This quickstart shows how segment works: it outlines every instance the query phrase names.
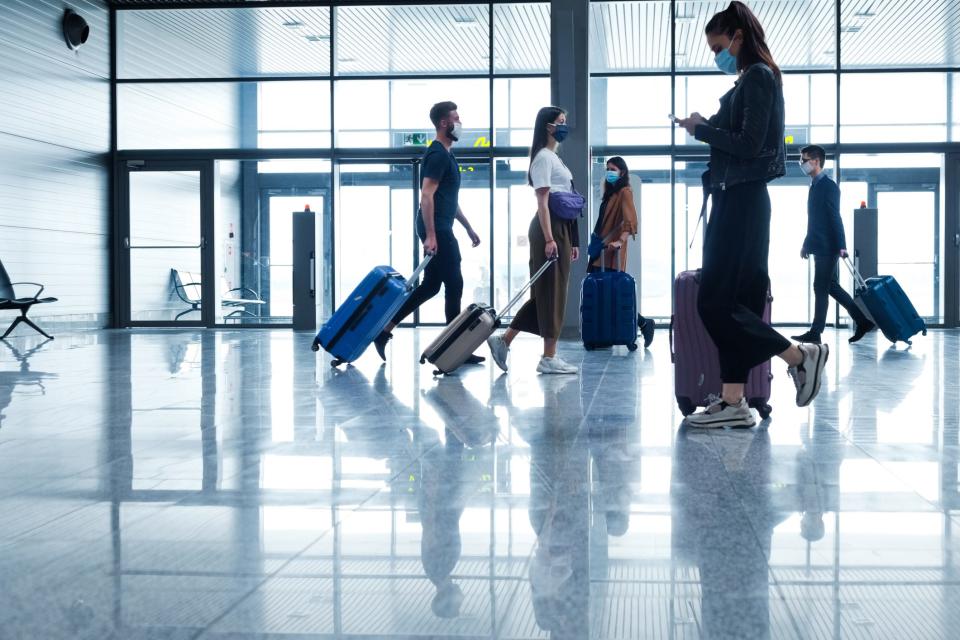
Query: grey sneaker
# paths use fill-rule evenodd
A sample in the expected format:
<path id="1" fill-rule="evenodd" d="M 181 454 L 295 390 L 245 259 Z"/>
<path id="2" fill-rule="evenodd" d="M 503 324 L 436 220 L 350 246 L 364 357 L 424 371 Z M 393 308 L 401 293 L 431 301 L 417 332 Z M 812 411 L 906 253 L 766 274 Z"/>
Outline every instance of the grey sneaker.
<path id="1" fill-rule="evenodd" d="M 788 367 L 788 375 L 793 379 L 797 392 L 796 401 L 797 407 L 806 407 L 814 400 L 819 393 L 823 371 L 829 355 L 829 346 L 825 344 L 818 344 L 807 343 L 798 345 L 804 356 L 803 362 L 795 367 Z"/>
<path id="2" fill-rule="evenodd" d="M 693 428 L 721 428 L 725 427 L 738 428 L 749 428 L 755 426 L 756 422 L 752 412 L 745 398 L 741 398 L 740 402 L 736 404 L 729 404 L 716 397 L 713 402 L 704 410 L 687 416 L 683 423 L 687 426 Z"/>
<path id="3" fill-rule="evenodd" d="M 538 372 L 544 374 L 577 374 L 579 369 L 575 366 L 567 363 L 558 356 L 550 357 L 542 356 L 537 368 Z"/>
<path id="4" fill-rule="evenodd" d="M 490 349 L 492 358 L 495 363 L 505 373 L 508 369 L 507 361 L 509 353 L 509 347 L 500 335 L 492 335 L 487 339 L 487 343 Z"/>

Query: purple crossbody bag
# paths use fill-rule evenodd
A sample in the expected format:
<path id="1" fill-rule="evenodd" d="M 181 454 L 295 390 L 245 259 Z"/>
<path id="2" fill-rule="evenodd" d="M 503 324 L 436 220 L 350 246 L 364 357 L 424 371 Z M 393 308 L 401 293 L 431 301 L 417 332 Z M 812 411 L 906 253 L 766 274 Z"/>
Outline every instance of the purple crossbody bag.
<path id="1" fill-rule="evenodd" d="M 571 183 L 571 192 L 552 192 L 549 194 L 548 205 L 551 213 L 561 220 L 573 220 L 583 216 L 583 210 L 586 204 L 584 196 L 577 192 L 574 187 L 572 180 Z"/>

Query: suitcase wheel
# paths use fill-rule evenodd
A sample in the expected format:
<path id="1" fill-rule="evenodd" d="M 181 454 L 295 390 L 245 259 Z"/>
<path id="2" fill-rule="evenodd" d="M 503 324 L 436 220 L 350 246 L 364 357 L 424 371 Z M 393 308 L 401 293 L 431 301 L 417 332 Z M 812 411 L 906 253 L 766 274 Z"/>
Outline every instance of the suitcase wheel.
<path id="1" fill-rule="evenodd" d="M 584 343 L 584 347 L 586 351 L 591 351 L 595 349 L 595 346 L 591 343 Z"/>
<path id="2" fill-rule="evenodd" d="M 690 399 L 685 397 L 678 397 L 677 402 L 678 408 L 683 416 L 687 416 L 693 413 L 696 409 L 696 407 Z"/>
<path id="3" fill-rule="evenodd" d="M 426 357 L 424 356 L 422 356 L 419 361 L 421 365 L 426 363 Z"/>
<path id="4" fill-rule="evenodd" d="M 635 342 L 627 345 L 628 350 L 631 352 L 637 351 L 638 346 Z"/>
<path id="5" fill-rule="evenodd" d="M 748 405 L 752 408 L 757 410 L 762 420 L 766 420 L 772 412 L 772 408 L 765 399 L 759 398 L 755 398 L 753 399 L 748 399 Z"/>
<path id="6" fill-rule="evenodd" d="M 926 328 L 922 330 L 922 334 L 923 336 L 927 336 L 927 330 Z"/>
<path id="7" fill-rule="evenodd" d="M 319 341 L 316 339 L 314 339 L 311 345 L 311 349 L 314 353 L 315 352 L 319 351 L 320 347 Z"/>
<path id="8" fill-rule="evenodd" d="M 331 367 L 337 368 L 341 363 L 342 365 L 344 361 L 339 359 L 340 358 L 334 358 L 331 362 Z"/>

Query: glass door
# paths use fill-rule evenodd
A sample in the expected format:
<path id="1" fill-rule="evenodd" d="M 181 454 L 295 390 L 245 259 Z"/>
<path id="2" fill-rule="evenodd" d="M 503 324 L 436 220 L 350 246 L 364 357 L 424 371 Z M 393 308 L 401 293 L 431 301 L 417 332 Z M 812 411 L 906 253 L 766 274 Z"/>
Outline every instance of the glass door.
<path id="1" fill-rule="evenodd" d="M 205 263 L 209 257 L 202 222 L 210 218 L 212 211 L 212 164 L 207 162 L 179 163 L 144 161 L 127 161 L 122 163 L 120 173 L 121 223 L 120 279 L 122 326 L 193 326 L 210 325 L 213 307 L 204 303 L 215 297 L 215 288 L 204 278 L 211 270 Z"/>
<path id="2" fill-rule="evenodd" d="M 367 161 L 341 163 L 337 168 L 337 194 L 334 226 L 335 230 L 334 303 L 337 308 L 371 269 L 378 265 L 388 265 L 405 275 L 411 274 L 419 254 L 419 244 L 416 240 L 414 223 L 419 195 L 419 166 L 410 161 L 387 163 Z M 416 314 L 407 321 L 417 322 Z"/>
<path id="3" fill-rule="evenodd" d="M 900 284 L 910 297 L 920 315 L 936 323 L 941 322 L 939 255 L 940 251 L 939 195 L 937 185 L 878 185 L 876 198 L 878 214 L 878 273 L 895 275 Z"/>

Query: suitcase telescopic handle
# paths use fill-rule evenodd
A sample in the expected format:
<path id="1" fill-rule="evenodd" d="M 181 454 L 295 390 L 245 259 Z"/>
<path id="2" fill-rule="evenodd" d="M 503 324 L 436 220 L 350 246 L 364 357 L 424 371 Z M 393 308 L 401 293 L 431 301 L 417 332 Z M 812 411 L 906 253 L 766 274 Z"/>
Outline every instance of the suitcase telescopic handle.
<path id="1" fill-rule="evenodd" d="M 606 271 L 606 259 L 605 261 L 606 256 L 601 255 L 601 272 Z M 619 257 L 619 253 L 622 247 L 618 246 L 615 253 L 617 258 Z M 605 244 L 603 248 L 605 251 L 609 245 Z"/>
<path id="2" fill-rule="evenodd" d="M 845 256 L 843 260 L 850 271 L 858 288 L 865 288 L 866 284 L 865 280 L 849 256 Z"/>
<path id="3" fill-rule="evenodd" d="M 494 321 L 499 322 L 503 317 L 522 297 L 547 269 L 559 259 L 555 256 L 548 259 L 507 304 L 496 317 Z"/>
<path id="4" fill-rule="evenodd" d="M 406 279 L 406 287 L 407 291 L 410 291 L 416 287 L 418 278 L 435 255 L 434 253 L 427 253 L 417 266 L 409 278 Z"/>

